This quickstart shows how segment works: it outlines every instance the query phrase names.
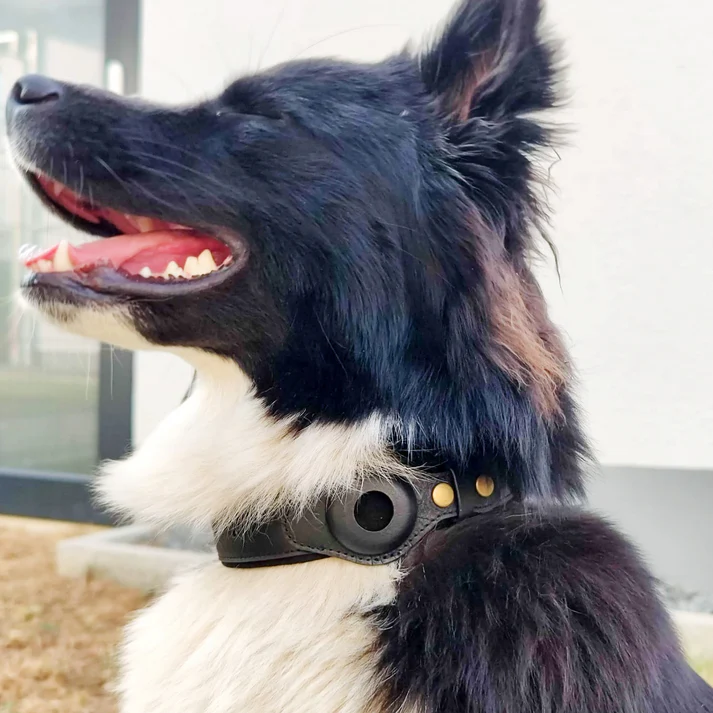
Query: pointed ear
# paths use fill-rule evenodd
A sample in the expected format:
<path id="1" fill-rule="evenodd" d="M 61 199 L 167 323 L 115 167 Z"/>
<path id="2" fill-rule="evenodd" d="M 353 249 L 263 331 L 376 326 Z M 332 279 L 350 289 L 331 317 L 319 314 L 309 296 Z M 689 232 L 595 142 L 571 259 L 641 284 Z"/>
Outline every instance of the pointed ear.
<path id="1" fill-rule="evenodd" d="M 420 67 L 423 81 L 434 96 L 441 111 L 450 118 L 462 122 L 476 116 L 489 119 L 496 119 L 523 112 L 552 107 L 555 102 L 553 59 L 553 50 L 540 36 L 541 0 L 464 0 L 447 23 L 439 39 L 420 56 Z"/>

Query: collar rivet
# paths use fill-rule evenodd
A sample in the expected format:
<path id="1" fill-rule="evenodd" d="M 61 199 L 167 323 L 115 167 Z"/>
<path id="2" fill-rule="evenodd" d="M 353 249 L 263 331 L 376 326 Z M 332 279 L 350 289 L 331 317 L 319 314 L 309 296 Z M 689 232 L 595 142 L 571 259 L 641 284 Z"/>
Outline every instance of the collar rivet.
<path id="1" fill-rule="evenodd" d="M 492 496 L 495 490 L 495 484 L 493 479 L 490 476 L 482 475 L 477 478 L 475 486 L 476 491 L 481 497 L 488 498 Z"/>
<path id="2" fill-rule="evenodd" d="M 435 486 L 432 491 L 432 499 L 435 505 L 441 508 L 446 508 L 453 504 L 455 497 L 455 493 L 453 488 L 451 485 L 442 482 Z"/>

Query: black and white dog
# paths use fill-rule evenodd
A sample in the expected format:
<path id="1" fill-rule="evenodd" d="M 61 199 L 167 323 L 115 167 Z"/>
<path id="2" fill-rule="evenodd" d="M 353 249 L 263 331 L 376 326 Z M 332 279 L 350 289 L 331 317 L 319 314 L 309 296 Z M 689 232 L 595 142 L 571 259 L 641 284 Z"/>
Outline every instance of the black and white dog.
<path id="1" fill-rule="evenodd" d="M 43 202 L 77 228 L 106 239 L 23 256 L 31 272 L 23 288 L 24 299 L 47 318 L 75 332 L 131 348 L 163 348 L 185 357 L 198 371 L 194 392 L 129 459 L 104 466 L 99 487 L 102 500 L 119 513 L 161 525 L 181 523 L 216 529 L 222 561 L 183 576 L 127 628 L 119 687 L 123 713 L 665 713 L 713 711 L 713 692 L 688 668 L 654 582 L 631 546 L 606 523 L 578 508 L 587 454 L 571 392 L 571 366 L 528 264 L 546 212 L 537 193 L 537 154 L 553 141 L 542 114 L 556 104 L 553 48 L 541 37 L 539 0 L 465 0 L 432 46 L 369 65 L 323 60 L 293 62 L 234 82 L 217 98 L 181 108 L 164 107 L 34 75 L 19 80 L 8 103 L 9 138 L 17 163 Z"/>

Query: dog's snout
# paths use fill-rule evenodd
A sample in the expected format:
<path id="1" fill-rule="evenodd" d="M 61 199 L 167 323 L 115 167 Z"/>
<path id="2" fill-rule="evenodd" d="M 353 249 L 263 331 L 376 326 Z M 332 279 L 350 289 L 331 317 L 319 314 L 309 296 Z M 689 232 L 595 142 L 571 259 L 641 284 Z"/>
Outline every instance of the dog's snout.
<path id="1" fill-rule="evenodd" d="M 50 78 L 42 75 L 35 74 L 31 74 L 23 77 L 17 81 L 11 91 L 11 98 L 17 105 L 32 105 L 45 103 L 55 101 L 61 98 L 63 92 L 63 88 L 61 84 Z"/>

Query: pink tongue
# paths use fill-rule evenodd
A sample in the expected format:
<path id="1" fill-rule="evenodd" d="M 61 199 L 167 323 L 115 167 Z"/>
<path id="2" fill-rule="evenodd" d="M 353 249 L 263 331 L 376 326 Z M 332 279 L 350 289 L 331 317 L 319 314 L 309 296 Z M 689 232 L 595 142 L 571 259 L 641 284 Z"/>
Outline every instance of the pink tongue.
<path id="1" fill-rule="evenodd" d="M 172 260 L 182 267 L 189 256 L 199 256 L 206 248 L 211 251 L 217 264 L 221 265 L 229 253 L 227 246 L 215 239 L 183 230 L 161 230 L 153 232 L 126 235 L 94 241 L 78 246 L 69 245 L 69 255 L 74 269 L 87 269 L 100 265 L 109 265 L 114 268 L 121 267 L 128 272 L 137 273 L 146 265 L 154 272 L 162 272 Z M 53 260 L 58 246 L 54 246 L 43 253 L 32 257 L 25 264 L 30 267 L 39 260 Z"/>

